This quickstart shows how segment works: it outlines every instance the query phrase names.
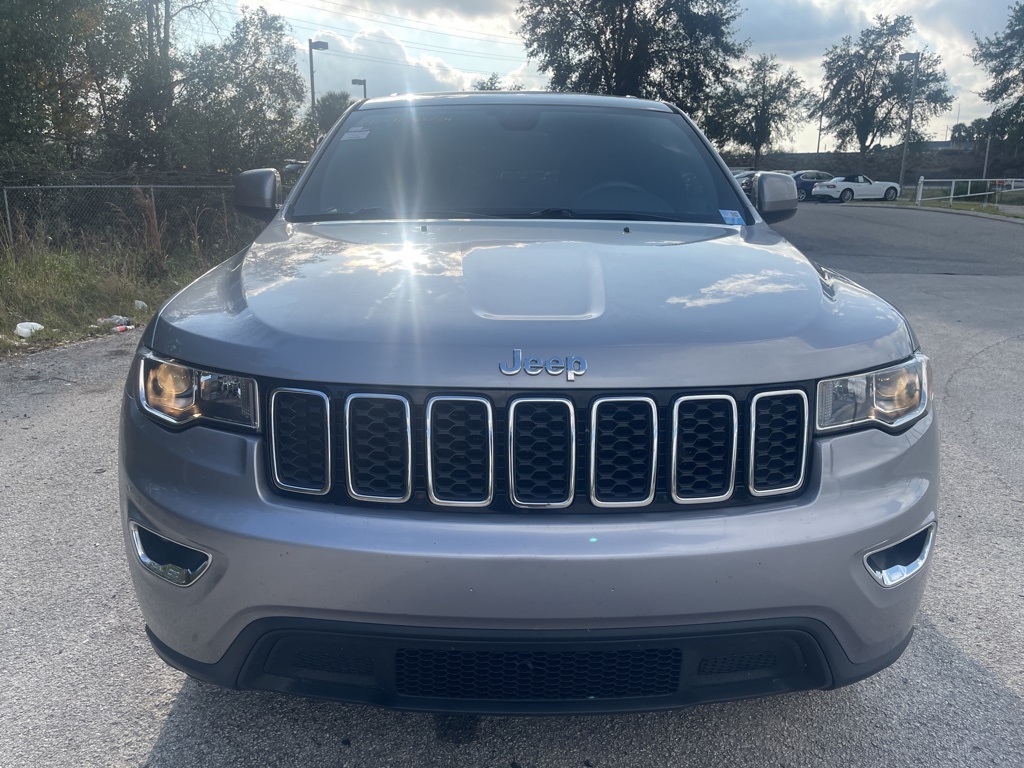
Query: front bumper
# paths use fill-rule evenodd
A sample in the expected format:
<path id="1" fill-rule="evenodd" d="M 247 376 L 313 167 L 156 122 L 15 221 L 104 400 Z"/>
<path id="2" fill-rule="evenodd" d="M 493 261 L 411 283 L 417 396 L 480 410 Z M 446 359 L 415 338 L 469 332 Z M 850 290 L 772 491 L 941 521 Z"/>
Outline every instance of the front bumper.
<path id="1" fill-rule="evenodd" d="M 628 510 L 596 514 L 495 514 L 480 510 L 415 512 L 307 503 L 274 495 L 263 467 L 261 438 L 199 427 L 174 433 L 154 423 L 126 398 L 121 435 L 121 507 L 133 584 L 156 648 L 173 666 L 224 685 L 273 689 L 409 708 L 488 712 L 623 711 L 845 684 L 870 674 L 895 660 L 908 642 L 929 567 L 890 590 L 878 585 L 865 568 L 864 555 L 922 529 L 935 520 L 938 464 L 936 429 L 931 414 L 898 436 L 871 429 L 814 440 L 809 490 L 798 498 L 743 507 L 658 513 Z M 678 649 L 683 678 L 674 694 L 532 702 L 402 695 L 391 682 L 397 662 L 393 656 L 370 665 L 383 676 L 354 682 L 311 671 L 282 673 L 280 643 L 318 659 L 332 649 L 376 649 L 442 650 L 458 661 L 458 652 L 503 653 L 510 664 L 528 663 L 570 649 L 624 651 L 652 646 Z M 210 554 L 209 567 L 190 587 L 176 586 L 148 571 L 137 556 L 129 530 L 130 521 L 172 541 Z M 704 658 L 773 654 L 790 665 L 760 676 L 758 670 L 739 670 L 740 678 L 702 687 L 683 674 Z"/>

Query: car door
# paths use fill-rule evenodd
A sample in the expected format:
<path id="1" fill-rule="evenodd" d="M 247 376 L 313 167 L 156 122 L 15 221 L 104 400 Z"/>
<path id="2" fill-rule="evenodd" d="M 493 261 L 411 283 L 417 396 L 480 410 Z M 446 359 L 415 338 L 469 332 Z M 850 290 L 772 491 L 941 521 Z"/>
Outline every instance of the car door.
<path id="1" fill-rule="evenodd" d="M 866 176 L 858 176 L 859 183 L 856 194 L 860 199 L 882 199 L 884 192 L 884 186 L 876 183 Z"/>

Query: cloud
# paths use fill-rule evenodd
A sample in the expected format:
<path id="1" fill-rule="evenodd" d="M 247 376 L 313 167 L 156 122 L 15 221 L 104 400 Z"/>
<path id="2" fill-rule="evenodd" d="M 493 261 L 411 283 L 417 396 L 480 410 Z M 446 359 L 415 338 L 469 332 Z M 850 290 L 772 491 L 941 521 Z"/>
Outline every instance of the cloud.
<path id="1" fill-rule="evenodd" d="M 718 281 L 709 286 L 700 289 L 698 296 L 669 297 L 665 303 L 681 305 L 687 308 L 696 308 L 726 303 L 735 299 L 755 295 L 807 290 L 807 286 L 799 283 L 787 283 L 780 279 L 785 277 L 784 273 L 778 270 L 765 269 L 757 273 L 737 274 Z"/>
<path id="2" fill-rule="evenodd" d="M 750 39 L 752 54 L 774 54 L 791 65 L 802 60 L 813 60 L 817 64 L 828 47 L 839 43 L 843 36 L 856 34 L 870 23 L 871 17 L 860 4 L 842 3 L 820 4 L 814 0 L 762 0 L 746 8 L 736 24 L 739 39 Z"/>
<path id="3" fill-rule="evenodd" d="M 399 15 L 426 17 L 430 15 L 453 15 L 461 17 L 500 16 L 512 16 L 517 5 L 517 0 L 394 0 L 388 5 L 378 4 L 368 5 L 369 8 Z"/>
<path id="4" fill-rule="evenodd" d="M 365 29 L 349 39 L 331 31 L 318 33 L 312 38 L 328 42 L 329 50 L 313 53 L 317 92 L 345 91 L 356 97 L 362 97 L 362 87 L 351 85 L 351 79 L 366 79 L 368 95 L 377 96 L 399 93 L 460 90 L 466 78 L 462 72 L 449 64 L 440 56 L 408 49 L 394 36 L 382 29 Z M 301 70 L 308 78 L 308 62 L 306 46 L 302 44 L 297 51 Z"/>
<path id="5" fill-rule="evenodd" d="M 376 3 L 365 0 L 318 0 L 319 12 L 281 0 L 261 0 L 273 12 L 281 13 L 296 27 L 298 66 L 304 77 L 309 77 L 305 37 L 328 40 L 332 51 L 315 53 L 317 91 L 342 90 L 361 97 L 361 87 L 351 85 L 352 78 L 366 78 L 369 96 L 412 91 L 468 90 L 473 82 L 495 71 L 504 79 L 522 83 L 528 89 L 544 88 L 548 77 L 527 60 L 518 34 L 517 0 L 386 0 Z M 785 66 L 793 67 L 812 91 L 820 86 L 822 54 L 846 35 L 856 36 L 878 15 L 908 14 L 914 19 L 918 31 L 908 45 L 909 49 L 927 49 L 941 56 L 964 122 L 989 114 L 991 108 L 976 95 L 987 85 L 987 76 L 969 57 L 974 44 L 972 32 L 984 36 L 1004 30 L 1008 16 L 1007 3 L 984 0 L 968 3 L 951 0 L 861 0 L 855 3 L 832 0 L 745 0 L 747 6 L 736 22 L 737 38 L 751 40 L 750 54 L 774 53 Z M 814 149 L 817 125 L 802 127 L 791 144 L 803 149 Z M 932 121 L 930 132 L 940 138 L 957 117 L 956 109 Z"/>

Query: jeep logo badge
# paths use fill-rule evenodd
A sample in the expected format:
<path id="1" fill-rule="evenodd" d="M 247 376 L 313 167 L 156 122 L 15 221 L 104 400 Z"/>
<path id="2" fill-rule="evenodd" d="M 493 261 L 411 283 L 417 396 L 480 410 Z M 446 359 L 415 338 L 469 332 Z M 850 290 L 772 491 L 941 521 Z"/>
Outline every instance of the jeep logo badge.
<path id="1" fill-rule="evenodd" d="M 514 349 L 511 363 L 503 362 L 499 363 L 499 372 L 510 377 L 523 371 L 532 377 L 544 372 L 555 377 L 564 373 L 569 381 L 574 381 L 577 377 L 585 375 L 587 368 L 587 363 L 584 358 L 572 356 L 566 357 L 555 356 L 547 358 L 531 357 L 523 358 L 522 349 Z"/>

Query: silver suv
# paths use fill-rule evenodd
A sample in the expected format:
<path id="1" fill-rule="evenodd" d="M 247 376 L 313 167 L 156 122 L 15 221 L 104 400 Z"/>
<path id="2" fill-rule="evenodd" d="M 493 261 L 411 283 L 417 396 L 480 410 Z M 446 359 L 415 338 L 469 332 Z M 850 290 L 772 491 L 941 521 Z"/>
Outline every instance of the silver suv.
<path id="1" fill-rule="evenodd" d="M 643 710 L 849 684 L 892 664 L 909 644 L 935 531 L 938 481 L 937 438 L 928 362 L 902 314 L 864 288 L 809 261 L 768 226 L 796 210 L 796 188 L 789 176 L 760 174 L 749 203 L 710 144 L 678 108 L 639 99 L 527 93 L 479 93 L 385 98 L 358 102 L 329 133 L 282 206 L 278 173 L 264 168 L 239 177 L 235 200 L 240 209 L 270 222 L 256 242 L 168 300 L 144 334 L 125 392 L 121 428 L 121 509 L 130 570 L 152 644 L 165 661 L 197 678 L 229 687 L 280 691 L 409 709 L 486 713 L 586 713 Z"/>

